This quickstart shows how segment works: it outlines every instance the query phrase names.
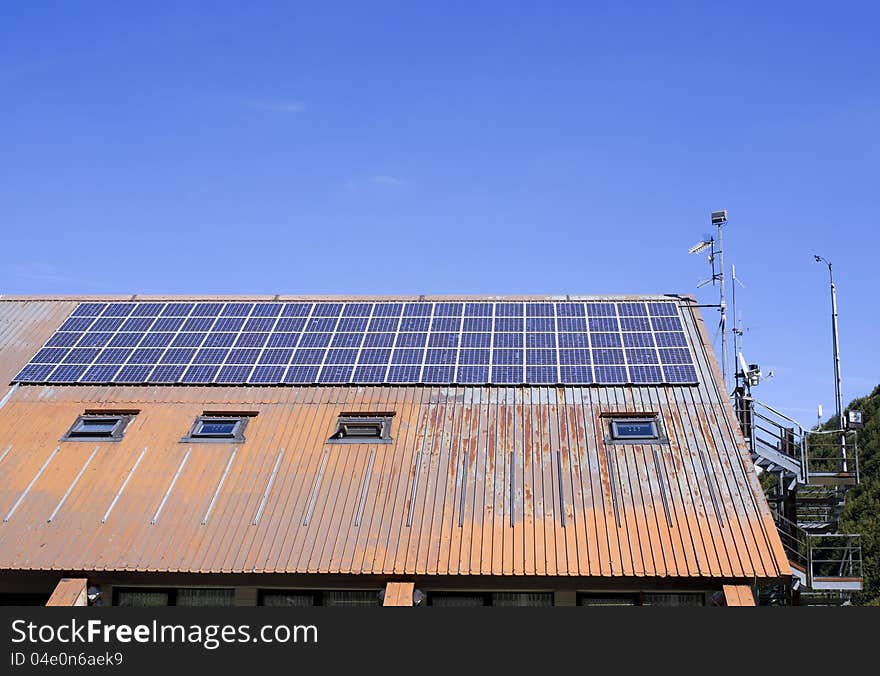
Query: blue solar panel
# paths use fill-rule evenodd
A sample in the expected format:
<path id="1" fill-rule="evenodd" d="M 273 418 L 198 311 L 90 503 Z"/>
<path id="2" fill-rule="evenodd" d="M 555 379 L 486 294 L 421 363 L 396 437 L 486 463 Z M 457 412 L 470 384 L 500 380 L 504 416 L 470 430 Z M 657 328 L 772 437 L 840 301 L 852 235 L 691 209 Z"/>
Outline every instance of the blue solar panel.
<path id="1" fill-rule="evenodd" d="M 492 333 L 461 333 L 461 348 L 487 348 L 491 346 L 492 342 Z"/>
<path id="2" fill-rule="evenodd" d="M 298 304 L 286 304 L 281 313 L 281 317 L 306 317 L 310 314 L 312 306 L 311 304 L 304 304 L 300 303 Z"/>
<path id="3" fill-rule="evenodd" d="M 149 377 L 149 382 L 172 384 L 178 382 L 186 368 L 186 365 L 159 365 L 154 368 Z"/>
<path id="4" fill-rule="evenodd" d="M 54 364 L 38 364 L 30 363 L 13 379 L 17 382 L 42 382 L 46 381 L 49 375 L 56 367 Z"/>
<path id="5" fill-rule="evenodd" d="M 111 303 L 105 308 L 101 314 L 102 317 L 126 317 L 131 314 L 134 308 L 134 305 L 130 303 Z"/>
<path id="6" fill-rule="evenodd" d="M 275 318 L 249 318 L 246 322 L 243 328 L 244 331 L 251 332 L 267 332 L 273 329 L 276 322 Z"/>
<path id="7" fill-rule="evenodd" d="M 652 317 L 651 322 L 652 326 L 655 331 L 682 331 L 683 329 L 680 319 L 677 317 Z"/>
<path id="8" fill-rule="evenodd" d="M 457 350 L 453 349 L 428 349 L 425 358 L 425 363 L 435 365 L 447 365 L 456 363 Z"/>
<path id="9" fill-rule="evenodd" d="M 524 370 L 522 366 L 497 365 L 493 365 L 491 372 L 491 383 L 515 384 L 524 382 Z"/>
<path id="10" fill-rule="evenodd" d="M 387 381 L 393 383 L 419 383 L 421 366 L 397 366 L 391 365 L 388 370 Z"/>
<path id="11" fill-rule="evenodd" d="M 626 367 L 622 366 L 606 365 L 600 365 L 598 364 L 594 366 L 595 382 L 599 384 L 618 384 L 628 382 Z"/>
<path id="12" fill-rule="evenodd" d="M 301 332 L 304 328 L 306 324 L 306 318 L 288 318 L 282 317 L 277 320 L 274 330 L 280 332 Z"/>
<path id="13" fill-rule="evenodd" d="M 218 316 L 223 306 L 223 303 L 198 303 L 191 313 L 191 317 L 210 317 L 212 318 Z"/>
<path id="14" fill-rule="evenodd" d="M 217 348 L 204 348 L 198 351 L 193 361 L 194 364 L 222 364 L 229 353 L 229 349 Z"/>
<path id="15" fill-rule="evenodd" d="M 579 317 L 561 317 L 557 319 L 558 332 L 577 332 L 584 333 L 587 329 L 587 323 L 585 318 Z"/>
<path id="16" fill-rule="evenodd" d="M 121 331 L 137 331 L 144 332 L 150 329 L 153 324 L 156 320 L 152 317 L 132 317 L 125 320 L 121 326 Z"/>
<path id="17" fill-rule="evenodd" d="M 358 351 L 355 349 L 331 349 L 327 351 L 326 356 L 325 363 L 330 364 L 354 364 L 357 358 Z"/>
<path id="18" fill-rule="evenodd" d="M 151 365 L 125 365 L 115 376 L 112 382 L 121 383 L 144 383 L 148 381 L 148 376 L 154 367 Z"/>
<path id="19" fill-rule="evenodd" d="M 298 346 L 301 334 L 297 333 L 271 333 L 266 346 L 269 348 L 281 348 L 286 347 L 290 348 Z"/>
<path id="20" fill-rule="evenodd" d="M 424 347 L 427 342 L 428 333 L 398 333 L 395 343 L 395 347 Z"/>
<path id="21" fill-rule="evenodd" d="M 590 350 L 586 349 L 559 349 L 559 363 L 562 365 L 589 365 L 592 361 L 590 354 Z"/>
<path id="22" fill-rule="evenodd" d="M 585 317 L 585 308 L 583 303 L 556 303 L 556 313 L 557 317 Z"/>
<path id="23" fill-rule="evenodd" d="M 560 333 L 558 335 L 560 348 L 574 348 L 589 347 L 590 343 L 587 333 Z"/>
<path id="24" fill-rule="evenodd" d="M 135 336 L 144 338 L 134 343 L 140 347 L 167 347 L 173 340 L 175 334 L 169 333 L 149 333 L 144 336 L 141 334 L 117 334 L 116 338 L 123 336 L 132 336 L 128 340 L 133 340 Z M 209 347 L 218 346 L 212 342 L 212 337 L 226 335 L 228 334 L 211 334 L 204 345 Z"/>
<path id="25" fill-rule="evenodd" d="M 255 305 L 251 315 L 253 317 L 277 317 L 280 313 L 282 306 L 277 303 L 260 303 Z"/>
<path id="26" fill-rule="evenodd" d="M 127 348 L 107 348 L 98 355 L 95 361 L 96 364 L 123 364 L 134 350 Z"/>
<path id="27" fill-rule="evenodd" d="M 514 365 L 523 363 L 523 350 L 505 349 L 494 349 L 492 352 L 492 363 L 502 365 Z"/>
<path id="28" fill-rule="evenodd" d="M 657 352 L 652 348 L 633 348 L 625 350 L 626 357 L 629 364 L 637 364 L 641 365 L 648 364 L 655 364 L 659 363 Z"/>
<path id="29" fill-rule="evenodd" d="M 82 336 L 87 334 L 75 332 L 56 332 L 46 344 L 46 347 L 73 347 Z"/>
<path id="30" fill-rule="evenodd" d="M 421 317 L 404 317 L 401 321 L 399 329 L 400 331 L 413 332 L 425 332 L 429 330 L 431 320 L 429 318 Z"/>
<path id="31" fill-rule="evenodd" d="M 623 349 L 593 349 L 592 354 L 593 362 L 596 364 L 625 364 Z"/>
<path id="32" fill-rule="evenodd" d="M 76 382 L 85 371 L 88 366 L 78 365 L 60 365 L 51 373 L 47 379 L 50 382 Z"/>
<path id="33" fill-rule="evenodd" d="M 98 318 L 90 327 L 90 331 L 104 331 L 113 332 L 119 329 L 126 320 L 123 318 L 115 317 Z"/>
<path id="34" fill-rule="evenodd" d="M 663 375 L 659 366 L 635 366 L 631 365 L 629 369 L 633 383 L 654 383 L 663 382 Z"/>
<path id="35" fill-rule="evenodd" d="M 332 337 L 332 333 L 303 333 L 298 346 L 303 347 L 315 348 L 320 347 L 327 347 L 330 343 Z"/>
<path id="36" fill-rule="evenodd" d="M 132 317 L 155 317 L 160 315 L 165 306 L 165 303 L 139 303 L 131 314 Z"/>
<path id="37" fill-rule="evenodd" d="M 364 347 L 391 347 L 394 343 L 394 333 L 368 333 L 364 338 Z"/>
<path id="38" fill-rule="evenodd" d="M 526 352 L 526 364 L 534 366 L 552 365 L 555 366 L 557 362 L 557 355 L 556 350 L 550 349 L 528 349 Z"/>
<path id="39" fill-rule="evenodd" d="M 249 316 L 253 309 L 253 304 L 247 303 L 227 303 L 220 313 L 220 317 L 245 317 Z"/>
<path id="40" fill-rule="evenodd" d="M 654 334 L 657 346 L 660 347 L 687 347 L 687 342 L 686 337 L 684 333 L 676 332 L 658 332 Z"/>
<path id="41" fill-rule="evenodd" d="M 213 381 L 215 376 L 220 369 L 220 365 L 191 365 L 186 371 L 181 378 L 181 382 L 188 383 L 209 383 Z"/>
<path id="42" fill-rule="evenodd" d="M 392 364 L 409 364 L 407 365 L 420 364 L 423 362 L 425 351 L 420 349 L 395 349 L 391 361 Z"/>
<path id="43" fill-rule="evenodd" d="M 422 382 L 427 383 L 449 383 L 454 381 L 454 366 L 448 366 L 426 365 L 423 370 L 422 377 Z"/>
<path id="44" fill-rule="evenodd" d="M 654 347 L 654 341 L 652 333 L 622 333 L 624 347 Z"/>
<path id="45" fill-rule="evenodd" d="M 551 318 L 541 317 L 526 317 L 526 330 L 532 332 L 554 332 L 556 329 L 555 320 Z"/>
<path id="46" fill-rule="evenodd" d="M 488 365 L 484 366 L 465 366 L 459 365 L 457 372 L 456 381 L 460 383 L 469 384 L 474 383 L 481 384 L 485 384 L 489 382 L 489 369 Z"/>
<path id="47" fill-rule="evenodd" d="M 388 365 L 391 355 L 391 349 L 364 349 L 360 351 L 359 364 L 379 365 Z"/>
<path id="48" fill-rule="evenodd" d="M 259 365 L 260 364 L 285 365 L 289 363 L 294 351 L 293 349 L 267 349 L 263 351 L 258 360 Z"/>
<path id="49" fill-rule="evenodd" d="M 379 383 L 384 382 L 386 372 L 388 367 L 384 365 L 362 365 L 356 367 L 353 376 L 353 381 L 363 383 Z"/>
<path id="50" fill-rule="evenodd" d="M 354 369 L 354 365 L 325 365 L 322 369 L 317 382 L 330 383 L 345 383 L 350 380 Z"/>
<path id="51" fill-rule="evenodd" d="M 168 303 L 162 311 L 160 316 L 165 317 L 185 317 L 189 315 L 194 308 L 194 304 L 190 303 Z"/>
<path id="52" fill-rule="evenodd" d="M 248 382 L 255 383 L 281 383 L 284 374 L 285 368 L 284 366 L 273 365 L 275 366 L 256 366 L 253 371 Z"/>
<path id="53" fill-rule="evenodd" d="M 461 349 L 459 355 L 459 363 L 467 365 L 481 365 L 483 364 L 488 365 L 490 360 L 490 351 L 487 349 Z"/>
<path id="54" fill-rule="evenodd" d="M 76 317 L 81 316 L 92 316 L 92 317 L 100 315 L 106 305 L 102 303 L 81 303 L 70 316 Z"/>
<path id="55" fill-rule="evenodd" d="M 663 365 L 664 377 L 664 381 L 670 383 L 692 383 L 697 381 L 696 369 L 691 365 Z"/>
<path id="56" fill-rule="evenodd" d="M 433 333 L 429 335 L 428 347 L 457 347 L 458 345 L 460 333 Z"/>
<path id="57" fill-rule="evenodd" d="M 494 328 L 495 332 L 522 332 L 524 329 L 524 320 L 520 317 L 496 317 Z"/>
<path id="58" fill-rule="evenodd" d="M 236 340 L 235 347 L 251 347 L 256 348 L 264 346 L 268 339 L 270 333 L 264 332 L 266 333 L 241 333 Z"/>
<path id="59" fill-rule="evenodd" d="M 490 317 L 464 317 L 462 330 L 466 332 L 491 332 L 493 329 L 493 319 Z"/>
<path id="60" fill-rule="evenodd" d="M 253 367 L 249 365 L 224 365 L 215 377 L 215 382 L 220 383 L 244 383 L 246 382 Z"/>
<path id="61" fill-rule="evenodd" d="M 502 302 L 412 302 L 398 302 L 287 302 L 151 302 L 81 303 L 14 380 L 26 383 L 116 382 L 121 383 L 382 383 L 544 384 L 697 383 L 698 378 L 676 301 Z"/>
<path id="62" fill-rule="evenodd" d="M 172 347 L 198 347 L 202 345 L 206 335 L 205 333 L 180 333 L 176 335 L 171 344 Z"/>
<path id="63" fill-rule="evenodd" d="M 226 363 L 231 364 L 251 364 L 256 363 L 260 353 L 260 349 L 246 349 L 238 348 L 231 350 L 227 359 Z"/>
<path id="64" fill-rule="evenodd" d="M 556 366 L 532 366 L 526 365 L 526 382 L 540 384 L 555 384 L 559 381 Z"/>

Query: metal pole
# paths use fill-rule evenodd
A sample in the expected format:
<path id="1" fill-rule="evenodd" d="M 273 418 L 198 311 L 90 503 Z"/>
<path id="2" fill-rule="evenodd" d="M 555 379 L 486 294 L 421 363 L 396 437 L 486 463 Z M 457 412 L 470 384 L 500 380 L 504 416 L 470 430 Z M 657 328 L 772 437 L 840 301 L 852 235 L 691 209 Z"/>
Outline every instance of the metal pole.
<path id="1" fill-rule="evenodd" d="M 722 231 L 723 223 L 719 223 L 717 227 L 718 235 L 719 249 L 718 253 L 719 259 L 719 267 L 720 311 L 721 317 L 720 321 L 722 368 L 722 375 L 726 390 L 729 392 L 729 387 L 727 375 L 728 370 L 727 361 L 726 310 L 726 304 L 724 288 L 724 269 L 723 250 Z"/>
<path id="2" fill-rule="evenodd" d="M 831 295 L 832 321 L 832 333 L 835 380 L 835 401 L 838 420 L 838 429 L 840 433 L 840 445 L 842 461 L 842 471 L 847 472 L 847 460 L 845 430 L 843 415 L 840 363 L 838 328 L 838 318 L 836 294 L 836 288 L 833 277 L 832 263 L 820 256 L 814 256 L 817 262 L 823 262 L 827 265 L 829 272 Z"/>

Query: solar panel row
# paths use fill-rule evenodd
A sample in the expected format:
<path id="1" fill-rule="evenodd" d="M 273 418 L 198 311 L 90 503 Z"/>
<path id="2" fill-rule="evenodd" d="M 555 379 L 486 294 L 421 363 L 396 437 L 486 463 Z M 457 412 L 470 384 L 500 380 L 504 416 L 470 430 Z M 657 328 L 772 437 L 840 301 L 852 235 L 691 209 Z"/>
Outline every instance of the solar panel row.
<path id="1" fill-rule="evenodd" d="M 548 302 L 272 303 L 81 303 L 15 379 L 19 382 L 90 383 L 454 383 L 557 384 L 694 383 L 698 380 L 676 303 L 672 302 Z"/>

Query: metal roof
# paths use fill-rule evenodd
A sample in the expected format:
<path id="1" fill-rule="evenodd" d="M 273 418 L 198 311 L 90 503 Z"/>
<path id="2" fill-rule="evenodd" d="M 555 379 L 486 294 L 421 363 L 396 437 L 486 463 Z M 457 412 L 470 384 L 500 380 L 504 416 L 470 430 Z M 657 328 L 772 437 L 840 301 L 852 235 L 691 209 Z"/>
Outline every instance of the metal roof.
<path id="1" fill-rule="evenodd" d="M 462 387 L 390 386 L 294 387 L 18 386 L 0 406 L 0 570 L 346 573 L 356 574 L 771 578 L 790 573 L 773 521 L 720 381 L 704 326 L 693 308 L 682 307 L 702 383 L 695 387 Z M 61 301 L 0 300 L 0 376 L 12 376 L 82 298 Z M 78 415 L 92 409 L 139 409 L 122 442 L 58 442 Z M 242 445 L 181 443 L 196 416 L 210 410 L 254 411 Z M 391 444 L 327 445 L 340 412 L 394 412 Z M 606 443 L 603 413 L 652 412 L 659 414 L 669 442 L 650 444 Z"/>

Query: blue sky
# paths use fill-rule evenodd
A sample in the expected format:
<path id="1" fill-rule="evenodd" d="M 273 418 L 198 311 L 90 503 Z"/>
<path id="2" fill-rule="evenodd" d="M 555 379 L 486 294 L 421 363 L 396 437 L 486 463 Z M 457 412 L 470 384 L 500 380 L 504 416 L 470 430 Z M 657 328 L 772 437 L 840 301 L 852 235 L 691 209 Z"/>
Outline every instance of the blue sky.
<path id="1" fill-rule="evenodd" d="M 879 383 L 876 256 L 880 215 L 880 42 L 875 38 L 880 12 L 877 3 L 479 3 L 147 3 L 19 3 L 0 8 L 0 226 L 6 261 L 0 270 L 0 293 L 390 293 L 553 294 L 696 293 L 702 302 L 714 302 L 713 288 L 694 289 L 709 272 L 705 256 L 687 255 L 687 249 L 709 231 L 709 211 L 726 207 L 725 255 L 748 287 L 738 289 L 747 358 L 776 373 L 755 394 L 810 424 L 820 402 L 828 415 L 834 409 L 827 268 L 814 263 L 813 252 L 832 260 L 838 285 L 845 403 Z M 717 312 L 706 309 L 707 324 L 717 323 Z"/>

